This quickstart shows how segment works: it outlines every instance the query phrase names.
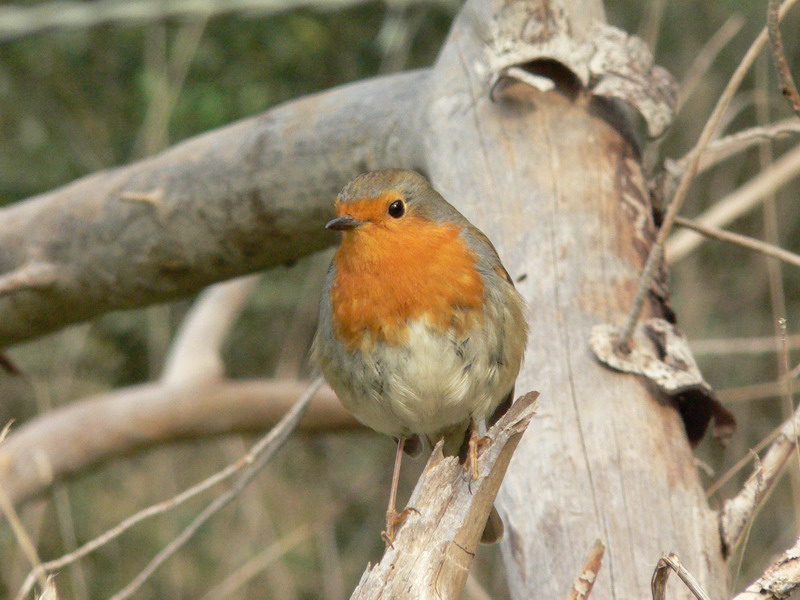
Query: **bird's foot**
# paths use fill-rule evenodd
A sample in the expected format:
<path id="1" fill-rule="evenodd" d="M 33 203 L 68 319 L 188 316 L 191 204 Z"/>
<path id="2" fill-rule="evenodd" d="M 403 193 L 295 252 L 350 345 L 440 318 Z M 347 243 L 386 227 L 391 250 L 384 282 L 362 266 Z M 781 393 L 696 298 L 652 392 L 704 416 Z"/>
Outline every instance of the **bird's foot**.
<path id="1" fill-rule="evenodd" d="M 388 510 L 386 514 L 386 528 L 381 534 L 381 538 L 385 543 L 388 548 L 393 548 L 393 542 L 395 538 L 397 530 L 406 520 L 411 513 L 415 513 L 419 514 L 418 510 L 412 507 L 409 507 L 400 512 L 393 509 Z"/>
<path id="2" fill-rule="evenodd" d="M 480 436 L 477 427 L 474 426 L 470 428 L 470 435 L 468 445 L 468 449 L 465 468 L 470 475 L 473 481 L 478 479 L 478 457 L 480 448 L 490 443 L 493 440 L 487 436 Z"/>

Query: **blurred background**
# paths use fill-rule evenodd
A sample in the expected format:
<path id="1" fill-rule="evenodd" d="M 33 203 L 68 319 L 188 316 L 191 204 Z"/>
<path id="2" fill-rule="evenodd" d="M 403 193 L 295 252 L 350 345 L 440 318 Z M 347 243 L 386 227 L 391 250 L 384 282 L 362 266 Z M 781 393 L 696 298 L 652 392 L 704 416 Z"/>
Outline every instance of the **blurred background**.
<path id="1" fill-rule="evenodd" d="M 324 0 L 297 8 L 247 2 L 242 9 L 209 16 L 177 16 L 36 29 L 23 35 L 8 28 L 11 7 L 0 5 L 0 203 L 8 205 L 69 182 L 85 174 L 137 160 L 188 137 L 266 110 L 286 100 L 377 74 L 431 65 L 461 2 L 449 0 L 390 3 Z M 368 431 L 294 437 L 251 487 L 151 578 L 138 597 L 204 599 L 221 598 L 340 599 L 348 596 L 368 562 L 382 555 L 381 531 L 394 449 L 392 442 Z M 727 449 L 706 439 L 696 452 L 704 480 L 711 486 L 785 419 L 790 409 L 774 386 L 782 362 L 776 320 L 787 317 L 790 370 L 800 358 L 799 270 L 731 245 L 711 240 L 672 266 L 672 292 L 680 326 L 691 340 L 703 372 L 737 416 L 741 427 Z M 0 427 L 13 418 L 17 423 L 92 394 L 157 378 L 172 337 L 192 300 L 131 312 L 117 313 L 11 349 L 10 354 L 29 378 L 21 381 L 0 373 Z M 765 21 L 766 3 L 743 0 L 632 3 L 608 0 L 608 21 L 645 39 L 655 51 L 657 61 L 683 83 L 680 111 L 671 130 L 647 156 L 652 164 L 681 157 L 692 147 L 728 78 Z M 74 482 L 56 487 L 46 499 L 25 505 L 21 515 L 44 560 L 64 554 L 147 505 L 168 498 L 238 458 L 254 439 L 235 436 L 167 447 L 111 463 Z M 224 348 L 227 371 L 231 377 L 308 377 L 307 351 L 314 329 L 318 287 L 330 257 L 327 253 L 266 273 Z M 64 598 L 105 598 L 120 589 L 207 504 L 207 494 L 163 516 L 141 524 L 81 562 L 60 572 L 56 581 Z M 732 580 L 739 587 L 753 578 L 797 537 L 800 520 L 800 471 L 794 458 L 785 477 L 757 518 L 744 547 L 732 560 Z M 799 141 L 791 135 L 732 156 L 698 177 L 682 214 L 694 217 L 741 187 Z M 724 134 L 792 116 L 781 94 L 771 59 L 765 54 L 757 62 L 725 116 Z M 800 252 L 800 207 L 796 180 L 734 222 L 729 228 Z M 482 547 L 464 598 L 507 598 L 497 547 Z M 29 568 L 8 526 L 0 523 L 0 597 L 13 596 Z M 790 65 L 800 66 L 799 14 L 791 14 L 782 26 Z M 739 487 L 749 465 L 712 493 L 714 506 Z M 400 495 L 407 497 L 423 463 L 407 461 Z M 40 2 L 18 2 L 18 10 L 46 5 Z"/>

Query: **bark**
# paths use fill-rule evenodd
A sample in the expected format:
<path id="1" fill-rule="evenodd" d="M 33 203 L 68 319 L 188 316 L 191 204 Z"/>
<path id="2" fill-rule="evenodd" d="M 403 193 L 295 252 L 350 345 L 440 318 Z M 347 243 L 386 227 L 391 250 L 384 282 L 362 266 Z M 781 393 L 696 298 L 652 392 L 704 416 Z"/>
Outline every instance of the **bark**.
<path id="1" fill-rule="evenodd" d="M 0 348 L 112 310 L 131 308 L 191 294 L 216 281 L 285 263 L 334 243 L 335 235 L 321 227 L 332 214 L 333 198 L 344 183 L 358 173 L 387 164 L 415 167 L 409 113 L 416 107 L 418 90 L 424 85 L 428 75 L 423 71 L 366 81 L 302 99 L 185 142 L 161 154 L 132 165 L 90 175 L 70 185 L 0 211 Z"/>
<path id="2" fill-rule="evenodd" d="M 540 409 L 515 454 L 497 501 L 508 531 L 502 546 L 513 598 L 559 598 L 565 595 L 589 548 L 598 537 L 606 546 L 605 559 L 592 592 L 593 600 L 648 597 L 653 569 L 664 551 L 675 551 L 714 599 L 727 596 L 727 579 L 715 513 L 708 506 L 678 412 L 635 377 L 608 371 L 593 358 L 587 344 L 593 326 L 602 323 L 621 324 L 633 301 L 638 280 L 654 231 L 640 158 L 612 105 L 595 100 L 576 87 L 570 72 L 554 70 L 555 91 L 541 92 L 523 83 L 512 83 L 492 102 L 492 45 L 502 46 L 496 38 L 486 39 L 485 27 L 507 18 L 503 7 L 492 5 L 492 13 L 473 18 L 462 12 L 431 76 L 432 86 L 425 122 L 426 163 L 436 187 L 489 235 L 529 304 L 530 341 L 517 389 L 541 390 Z M 582 2 L 527 4 L 528 29 L 548 19 L 549 9 L 581 20 L 570 30 L 580 37 L 587 9 Z M 688 598 L 690 593 L 679 589 L 673 597 Z"/>

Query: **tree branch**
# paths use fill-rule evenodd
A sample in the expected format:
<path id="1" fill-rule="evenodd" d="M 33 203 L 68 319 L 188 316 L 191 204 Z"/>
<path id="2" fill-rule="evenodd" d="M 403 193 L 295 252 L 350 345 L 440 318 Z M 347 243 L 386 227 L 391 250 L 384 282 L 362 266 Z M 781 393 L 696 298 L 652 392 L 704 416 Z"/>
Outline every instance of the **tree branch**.
<path id="1" fill-rule="evenodd" d="M 746 354 L 775 353 L 776 349 L 775 336 L 751 336 L 747 337 L 715 338 L 691 340 L 692 351 L 697 355 L 721 355 L 741 353 Z M 792 350 L 800 348 L 800 334 L 794 334 L 787 337 L 788 348 Z"/>
<path id="2" fill-rule="evenodd" d="M 175 18 L 203 18 L 237 12 L 243 15 L 266 15 L 306 7 L 321 10 L 336 10 L 359 4 L 366 0 L 211 0 L 174 0 L 170 3 L 159 0 L 101 0 L 90 5 L 81 2 L 59 1 L 29 6 L 0 6 L 0 42 L 7 41 L 53 29 L 81 29 L 114 22 L 138 23 Z M 448 6 L 453 6 L 445 0 L 424 0 L 428 4 L 440 3 Z"/>
<path id="3" fill-rule="evenodd" d="M 602 564 L 602 560 L 605 550 L 605 546 L 599 538 L 593 546 L 581 572 L 574 582 L 571 590 L 567 600 L 587 600 L 590 595 Z"/>
<path id="4" fill-rule="evenodd" d="M 779 139 L 791 135 L 800 134 L 800 122 L 795 118 L 789 118 L 769 125 L 757 126 L 745 129 L 718 139 L 710 143 L 701 158 L 698 170 L 700 174 L 726 159 L 767 140 Z M 687 157 L 676 162 L 676 171 L 680 171 L 686 167 Z"/>
<path id="5" fill-rule="evenodd" d="M 782 600 L 790 597 L 793 592 L 800 588 L 800 538 L 798 538 L 794 545 L 786 551 L 771 565 L 765 571 L 762 575 L 743 592 L 735 596 L 732 600 Z"/>
<path id="6" fill-rule="evenodd" d="M 0 281 L 32 262 L 49 264 L 53 273 L 69 273 L 51 282 L 46 293 L 19 289 L 0 297 L 0 348 L 115 309 L 132 308 L 194 293 L 208 284 L 287 262 L 332 244 L 336 237 L 322 228 L 332 213 L 333 199 L 342 185 L 359 172 L 384 166 L 414 167 L 420 147 L 414 129 L 418 101 L 428 82 L 428 71 L 418 71 L 365 81 L 287 103 L 264 113 L 192 139 L 144 161 L 86 177 L 60 189 L 0 210 Z"/>
<path id="7" fill-rule="evenodd" d="M 701 132 L 697 142 L 688 155 L 687 167 L 681 174 L 675 192 L 669 200 L 669 204 L 640 278 L 637 300 L 640 296 L 644 295 L 651 285 L 656 270 L 661 267 L 661 258 L 664 254 L 664 246 L 686 198 L 692 182 L 697 174 L 702 155 L 715 134 L 721 119 L 735 93 L 758 54 L 765 45 L 768 35 L 765 27 L 755 39 L 730 78 Z M 640 318 L 642 310 L 642 302 L 634 302 L 629 313 L 623 332 L 618 341 L 621 349 L 625 348 L 629 342 L 634 330 L 633 323 Z M 776 18 L 780 21 L 798 0 L 785 0 Z"/>
<path id="8" fill-rule="evenodd" d="M 765 197 L 779 189 L 788 182 L 800 175 L 800 145 L 784 155 L 741 187 L 718 201 L 706 211 L 692 220 L 696 223 L 714 227 L 723 227 L 760 203 Z M 666 245 L 666 255 L 669 263 L 674 264 L 686 257 L 701 244 L 704 238 L 695 232 L 680 231 L 670 237 Z"/>
<path id="9" fill-rule="evenodd" d="M 366 570 L 350 600 L 362 600 L 382 598 L 403 598 L 452 600 L 458 598 L 463 587 L 489 513 L 514 451 L 535 412 L 537 392 L 531 392 L 518 399 L 488 433 L 492 441 L 482 450 L 479 461 L 479 478 L 473 482 L 456 457 L 442 457 L 441 443 L 437 445 L 408 503 L 417 510 L 401 527 L 392 547 L 388 548 L 380 562 Z"/>
<path id="10" fill-rule="evenodd" d="M 116 526 L 71 552 L 61 557 L 36 566 L 27 576 L 16 597 L 19 600 L 27 596 L 37 578 L 41 581 L 46 574 L 74 563 L 120 536 L 129 529 L 144 520 L 170 510 L 240 472 L 244 471 L 232 488 L 211 503 L 201 515 L 206 515 L 203 521 L 199 515 L 190 528 L 185 531 L 167 547 L 176 549 L 180 546 L 178 539 L 188 539 L 203 523 L 237 495 L 272 457 L 277 449 L 281 447 L 290 434 L 294 431 L 314 396 L 322 385 L 323 377 L 319 376 L 311 383 L 269 432 L 256 442 L 246 454 L 234 463 L 186 490 L 169 499 L 150 506 L 127 518 Z M 160 556 L 167 554 L 163 550 Z"/>
<path id="11" fill-rule="evenodd" d="M 323 383 L 323 379 L 320 374 L 307 388 L 302 395 L 271 430 L 257 443 L 248 455 L 252 461 L 232 487 L 207 505 L 176 537 L 154 556 L 144 569 L 124 588 L 112 596 L 110 600 L 125 600 L 134 594 L 158 568 L 188 542 L 203 525 L 238 496 L 271 459 L 274 454 L 285 442 L 298 425 L 312 398 Z"/>
<path id="12" fill-rule="evenodd" d="M 800 95 L 794 82 L 788 62 L 786 58 L 780 28 L 779 9 L 781 4 L 781 0 L 769 0 L 768 4 L 767 19 L 767 23 L 773 56 L 781 83 L 782 91 L 790 106 L 797 116 L 800 116 Z"/>
<path id="13" fill-rule="evenodd" d="M 796 451 L 800 426 L 800 407 L 792 417 L 783 424 L 778 435 L 761 460 L 757 461 L 754 471 L 745 483 L 741 491 L 734 497 L 726 501 L 720 514 L 720 529 L 723 547 L 726 553 L 730 553 L 741 540 L 746 527 L 769 492 L 777 481 L 781 471 L 792 453 Z"/>
<path id="14" fill-rule="evenodd" d="M 306 388 L 305 382 L 253 380 L 249 381 L 221 381 L 175 388 L 155 383 L 118 390 L 70 404 L 32 420 L 10 435 L 0 447 L 0 489 L 4 489 L 13 503 L 18 504 L 42 493 L 55 482 L 78 474 L 105 461 L 164 443 L 234 433 L 258 433 L 275 425 Z M 304 431 L 329 431 L 357 427 L 357 422 L 346 412 L 330 389 L 325 385 L 314 399 L 299 426 Z"/>
<path id="15" fill-rule="evenodd" d="M 221 355 L 221 348 L 242 308 L 260 277 L 254 275 L 215 285 L 204 290 L 184 319 L 171 345 L 161 379 L 165 385 L 184 385 L 216 379 L 221 379 L 224 375 L 224 367 Z"/>
<path id="16" fill-rule="evenodd" d="M 750 237 L 703 224 L 683 217 L 677 216 L 675 222 L 679 225 L 695 231 L 703 235 L 708 238 L 714 239 L 738 245 L 782 261 L 795 266 L 800 266 L 800 255 L 790 252 L 772 244 Z"/>

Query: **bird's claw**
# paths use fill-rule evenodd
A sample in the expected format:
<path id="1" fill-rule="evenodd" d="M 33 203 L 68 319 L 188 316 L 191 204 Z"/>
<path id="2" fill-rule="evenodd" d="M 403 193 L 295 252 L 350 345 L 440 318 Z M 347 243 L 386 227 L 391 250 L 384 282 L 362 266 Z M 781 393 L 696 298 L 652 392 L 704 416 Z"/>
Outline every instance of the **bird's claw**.
<path id="1" fill-rule="evenodd" d="M 488 444 L 493 440 L 487 436 L 480 436 L 476 428 L 471 428 L 470 437 L 468 444 L 468 449 L 465 468 L 470 475 L 473 481 L 478 479 L 478 457 L 480 448 Z"/>
<path id="2" fill-rule="evenodd" d="M 386 516 L 386 528 L 381 534 L 381 538 L 385 543 L 388 548 L 393 548 L 393 542 L 396 535 L 396 531 L 406 520 L 412 512 L 419 514 L 418 510 L 412 507 L 408 507 L 399 513 L 395 510 L 388 510 Z"/>

